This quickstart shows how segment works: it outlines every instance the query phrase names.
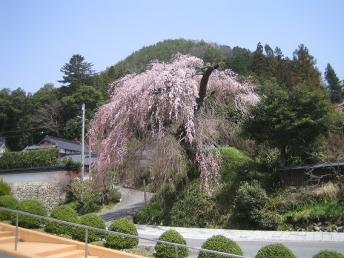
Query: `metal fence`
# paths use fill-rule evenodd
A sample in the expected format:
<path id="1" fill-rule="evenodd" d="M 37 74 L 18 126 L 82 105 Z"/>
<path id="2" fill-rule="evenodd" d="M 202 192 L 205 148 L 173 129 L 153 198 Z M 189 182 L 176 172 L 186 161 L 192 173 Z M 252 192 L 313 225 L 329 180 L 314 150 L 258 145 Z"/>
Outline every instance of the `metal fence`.
<path id="1" fill-rule="evenodd" d="M 19 239 L 18 231 L 19 215 L 23 215 L 32 217 L 40 219 L 45 221 L 54 222 L 67 225 L 84 229 L 85 233 L 84 247 L 85 257 L 86 258 L 88 257 L 88 234 L 90 230 L 93 231 L 105 234 L 113 234 L 131 238 L 134 238 L 149 241 L 156 243 L 166 244 L 169 245 L 174 246 L 175 250 L 176 258 L 178 258 L 178 252 L 179 248 L 185 248 L 191 250 L 227 257 L 242 258 L 248 258 L 250 257 L 233 254 L 227 253 L 206 249 L 188 246 L 183 244 L 174 243 L 150 238 L 113 231 L 105 229 L 101 229 L 88 226 L 65 221 L 49 217 L 43 216 L 38 215 L 22 211 L 3 207 L 0 207 L 0 210 L 6 211 L 14 213 L 16 218 L 15 223 L 16 228 L 15 231 L 15 237 L 14 250 L 17 251 Z"/>

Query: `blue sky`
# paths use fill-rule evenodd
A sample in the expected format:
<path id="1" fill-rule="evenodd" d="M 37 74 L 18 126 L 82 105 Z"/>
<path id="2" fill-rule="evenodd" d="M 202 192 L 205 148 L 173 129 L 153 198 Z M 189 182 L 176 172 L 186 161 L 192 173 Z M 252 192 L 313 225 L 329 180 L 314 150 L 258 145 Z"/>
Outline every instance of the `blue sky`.
<path id="1" fill-rule="evenodd" d="M 96 70 L 100 71 L 124 58 L 135 50 L 162 40 L 172 38 L 201 39 L 231 46 L 239 46 L 255 50 L 257 42 L 268 43 L 273 47 L 279 46 L 286 55 L 290 56 L 300 43 L 304 43 L 317 60 L 319 69 L 323 72 L 327 62 L 331 63 L 340 78 L 344 80 L 344 34 L 344 21 L 343 17 L 344 1 L 340 0 L 296 0 L 274 1 L 263 0 L 257 1 L 185 0 L 164 1 L 160 0 L 127 0 L 123 1 L 87 0 L 0 0 L 0 88 L 15 88 L 20 87 L 33 93 L 45 83 L 51 82 L 59 86 L 58 80 L 62 77 L 60 69 L 74 53 L 79 53 L 85 56 L 87 61 L 92 62 Z"/>

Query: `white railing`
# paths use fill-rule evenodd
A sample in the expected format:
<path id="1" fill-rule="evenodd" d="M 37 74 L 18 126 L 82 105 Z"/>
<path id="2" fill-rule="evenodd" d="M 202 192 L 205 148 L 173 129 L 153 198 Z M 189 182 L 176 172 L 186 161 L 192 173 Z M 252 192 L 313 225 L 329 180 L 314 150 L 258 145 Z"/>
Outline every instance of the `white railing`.
<path id="1" fill-rule="evenodd" d="M 170 242 L 134 235 L 103 229 L 88 226 L 61 220 L 49 217 L 34 214 L 18 210 L 2 207 L 0 207 L 0 210 L 6 211 L 14 213 L 16 217 L 15 224 L 16 227 L 15 232 L 15 239 L 14 250 L 17 251 L 18 243 L 19 240 L 18 231 L 19 215 L 23 215 L 44 220 L 51 222 L 54 222 L 71 226 L 81 228 L 85 230 L 85 238 L 84 243 L 85 258 L 89 257 L 88 256 L 88 234 L 90 230 L 106 234 L 111 234 L 120 235 L 126 237 L 133 238 L 165 244 L 174 246 L 175 248 L 176 258 L 178 258 L 178 248 L 185 248 L 189 250 L 196 250 L 194 251 L 209 253 L 226 257 L 243 258 L 248 258 L 250 257 L 233 254 L 221 252 L 213 250 L 205 249 L 201 248 L 193 247 L 187 245 Z"/>

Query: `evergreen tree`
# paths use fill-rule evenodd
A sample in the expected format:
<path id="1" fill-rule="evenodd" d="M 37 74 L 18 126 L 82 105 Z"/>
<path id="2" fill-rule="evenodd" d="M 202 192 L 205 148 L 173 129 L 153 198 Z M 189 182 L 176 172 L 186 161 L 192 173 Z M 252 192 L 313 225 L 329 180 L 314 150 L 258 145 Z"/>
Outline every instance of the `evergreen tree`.
<path id="1" fill-rule="evenodd" d="M 300 83 L 306 83 L 311 86 L 315 88 L 320 88 L 321 86 L 320 73 L 316 67 L 316 61 L 312 55 L 310 55 L 308 48 L 302 44 L 300 45 L 299 45 L 298 49 L 294 51 L 293 56 L 294 63 L 293 66 L 294 74 L 290 75 L 292 76 L 296 76 L 295 80 L 294 81 L 295 85 L 299 84 Z"/>
<path id="2" fill-rule="evenodd" d="M 259 42 L 257 45 L 256 51 L 255 51 L 253 56 L 252 71 L 258 75 L 259 76 L 263 74 L 265 69 L 265 57 L 263 51 L 264 48 L 263 47 L 261 43 Z"/>
<path id="3" fill-rule="evenodd" d="M 334 103 L 341 103 L 343 100 L 343 92 L 344 94 L 341 84 L 340 86 L 340 81 L 331 65 L 329 63 L 326 68 L 325 74 L 325 78 L 327 82 L 327 87 L 330 93 L 331 101 Z"/>
<path id="4" fill-rule="evenodd" d="M 63 66 L 60 70 L 60 71 L 64 73 L 63 78 L 60 82 L 73 89 L 73 90 L 77 88 L 82 84 L 86 84 L 86 85 L 91 83 L 91 79 L 94 74 L 94 70 L 92 70 L 92 68 L 93 64 L 91 63 L 86 62 L 84 57 L 82 55 L 76 54 L 71 57 L 70 61 Z"/>

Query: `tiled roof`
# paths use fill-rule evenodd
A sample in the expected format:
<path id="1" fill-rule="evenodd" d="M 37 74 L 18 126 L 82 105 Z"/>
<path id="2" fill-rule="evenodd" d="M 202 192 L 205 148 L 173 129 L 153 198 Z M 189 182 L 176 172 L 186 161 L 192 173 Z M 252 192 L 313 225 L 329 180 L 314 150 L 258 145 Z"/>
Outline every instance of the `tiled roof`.
<path id="1" fill-rule="evenodd" d="M 81 144 L 77 142 L 65 139 L 47 135 L 44 138 L 39 144 L 42 142 L 47 141 L 53 145 L 61 149 L 63 149 L 75 151 L 81 152 Z"/>

